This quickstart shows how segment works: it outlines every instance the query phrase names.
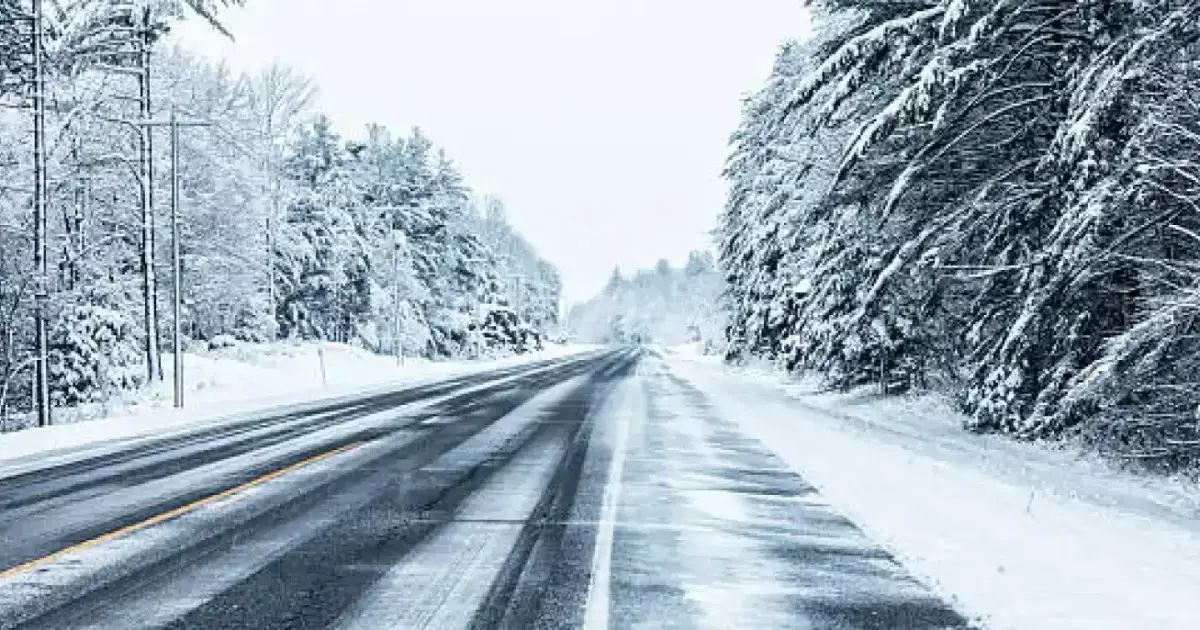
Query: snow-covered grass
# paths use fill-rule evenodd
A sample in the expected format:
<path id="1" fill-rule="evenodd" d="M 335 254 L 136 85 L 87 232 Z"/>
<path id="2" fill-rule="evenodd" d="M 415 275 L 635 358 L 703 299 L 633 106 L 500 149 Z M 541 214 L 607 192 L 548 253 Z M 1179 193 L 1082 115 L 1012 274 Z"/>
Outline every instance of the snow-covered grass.
<path id="1" fill-rule="evenodd" d="M 185 353 L 185 408 L 173 409 L 172 366 L 169 354 L 165 358 L 166 379 L 140 391 L 101 405 L 55 410 L 53 426 L 0 434 L 0 463 L 38 454 L 116 440 L 131 439 L 206 422 L 222 421 L 281 406 L 359 395 L 385 389 L 431 381 L 589 351 L 593 346 L 548 344 L 544 351 L 516 357 L 473 361 L 436 361 L 408 358 L 400 366 L 395 359 L 343 344 L 282 342 L 267 344 L 240 344 L 218 350 Z"/>
<path id="2" fill-rule="evenodd" d="M 1050 629 L 1200 628 L 1200 503 L 1200 490 L 1185 481 L 1145 477 L 1122 471 L 1068 449 L 1014 442 L 1002 437 L 970 434 L 961 429 L 961 418 L 937 397 L 885 398 L 862 392 L 846 395 L 816 393 L 812 387 L 762 370 L 734 370 L 677 352 L 665 352 L 671 371 L 704 391 L 719 413 L 740 423 L 822 491 L 826 498 L 940 593 L 991 628 Z"/>

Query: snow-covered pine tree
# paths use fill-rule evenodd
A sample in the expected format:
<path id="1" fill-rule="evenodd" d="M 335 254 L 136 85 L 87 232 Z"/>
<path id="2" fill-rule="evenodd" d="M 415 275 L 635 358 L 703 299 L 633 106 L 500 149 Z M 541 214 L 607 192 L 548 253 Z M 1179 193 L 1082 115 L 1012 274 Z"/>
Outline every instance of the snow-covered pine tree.
<path id="1" fill-rule="evenodd" d="M 145 373 L 140 364 L 141 346 L 136 318 L 131 316 L 131 306 L 137 303 L 134 292 L 116 285 L 92 285 L 80 295 L 83 299 L 61 308 L 50 328 L 50 359 L 49 366 L 52 403 L 58 407 L 105 400 L 122 392 L 133 390 L 145 383 Z"/>
<path id="2" fill-rule="evenodd" d="M 362 291 L 365 249 L 355 219 L 359 196 L 347 165 L 349 157 L 327 118 L 320 117 L 302 131 L 285 163 L 285 172 L 299 188 L 298 198 L 288 207 L 277 245 L 277 275 L 280 279 L 278 313 L 281 335 L 293 337 L 348 341 L 354 336 L 354 325 L 365 307 L 358 293 Z"/>
<path id="3" fill-rule="evenodd" d="M 730 167 L 731 201 L 721 225 L 722 263 L 729 281 L 734 349 L 777 356 L 782 316 L 788 367 L 823 369 L 842 385 L 854 384 L 885 353 L 880 372 L 901 360 L 920 376 L 936 360 L 979 427 L 1032 436 L 1056 435 L 1083 424 L 1088 431 L 1105 403 L 1157 410 L 1138 425 L 1141 444 L 1186 425 L 1187 397 L 1169 396 L 1171 412 L 1147 402 L 1155 387 L 1121 373 L 1136 364 L 1171 391 L 1184 375 L 1161 358 L 1189 325 L 1166 305 L 1188 300 L 1195 231 L 1184 208 L 1194 200 L 1185 153 L 1194 114 L 1176 89 L 1187 89 L 1195 63 L 1198 2 L 1190 0 L 944 0 L 919 4 L 846 0 L 821 3 L 824 40 L 804 47 L 801 72 L 786 73 L 786 48 L 770 85 L 749 104 Z M 849 125 L 848 141 L 838 141 L 833 175 L 813 203 L 795 203 L 795 188 L 809 190 L 815 160 L 794 157 L 799 138 L 809 143 Z M 793 262 L 780 265 L 771 247 L 779 242 Z M 1143 324 L 1152 321 L 1168 332 L 1156 337 Z M 1111 416 L 1103 435 L 1121 433 Z M 1170 141 L 1155 130 L 1176 129 Z"/>
<path id="4" fill-rule="evenodd" d="M 483 243 L 490 251 L 495 261 L 495 269 L 501 280 L 500 288 L 505 304 L 515 310 L 520 321 L 543 333 L 547 333 L 557 326 L 562 289 L 557 270 L 549 263 L 541 258 L 533 247 L 509 223 L 503 203 L 498 199 L 486 197 L 477 201 L 479 225 L 478 229 Z"/>

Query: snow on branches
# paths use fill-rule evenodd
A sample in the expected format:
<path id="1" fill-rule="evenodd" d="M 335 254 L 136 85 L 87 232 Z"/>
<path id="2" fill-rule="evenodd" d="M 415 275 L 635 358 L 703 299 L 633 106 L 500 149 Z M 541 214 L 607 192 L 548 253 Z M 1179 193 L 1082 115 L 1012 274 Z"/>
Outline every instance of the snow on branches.
<path id="1" fill-rule="evenodd" d="M 1175 428 L 1190 424 L 1200 397 L 1180 393 L 1182 385 L 1200 379 L 1193 362 L 1178 359 L 1194 334 L 1189 314 L 1200 286 L 1200 164 L 1194 158 L 1200 148 L 1200 0 L 942 0 L 917 4 L 842 0 L 818 3 L 825 13 L 815 42 L 785 46 L 770 84 L 748 104 L 729 164 L 731 195 L 720 227 L 720 256 L 731 294 L 730 355 L 763 354 L 791 368 L 819 370 L 838 387 L 880 381 L 888 389 L 933 380 L 955 391 L 976 428 L 1034 437 L 1080 434 L 1119 451 L 1164 461 L 1200 451 Z M 1172 391 L 1168 405 L 1147 394 Z M 1125 417 L 1138 431 L 1119 430 Z"/>

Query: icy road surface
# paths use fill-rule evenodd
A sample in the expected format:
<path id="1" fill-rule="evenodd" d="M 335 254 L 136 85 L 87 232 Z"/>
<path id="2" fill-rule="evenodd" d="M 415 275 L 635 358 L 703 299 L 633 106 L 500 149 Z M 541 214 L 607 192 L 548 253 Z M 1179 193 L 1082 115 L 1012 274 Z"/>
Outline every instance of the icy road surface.
<path id="1" fill-rule="evenodd" d="M 862 628 L 901 629 L 966 628 L 966 621 L 918 583 L 764 446 L 715 413 L 702 392 L 671 374 L 663 362 L 636 349 L 617 349 L 540 362 L 336 403 L 212 426 L 60 461 L 0 474 L 0 627 L 41 628 Z"/>

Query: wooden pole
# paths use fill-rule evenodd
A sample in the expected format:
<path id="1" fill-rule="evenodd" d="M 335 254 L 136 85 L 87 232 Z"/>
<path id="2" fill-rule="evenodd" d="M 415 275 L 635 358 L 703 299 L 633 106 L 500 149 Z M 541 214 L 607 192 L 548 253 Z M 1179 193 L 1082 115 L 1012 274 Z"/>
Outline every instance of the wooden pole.
<path id="1" fill-rule="evenodd" d="M 170 116 L 170 155 L 172 176 L 171 181 L 171 224 L 172 246 L 173 300 L 173 356 L 174 406 L 181 409 L 184 405 L 181 309 L 182 298 L 181 283 L 180 228 L 179 208 L 180 200 L 179 157 L 178 155 L 179 123 L 173 107 Z"/>
<path id="2" fill-rule="evenodd" d="M 47 426 L 51 423 L 50 410 L 48 364 L 48 240 L 47 211 L 47 173 L 45 119 L 44 25 L 42 0 L 33 0 L 33 45 L 34 81 L 33 98 L 34 120 L 34 180 L 35 266 L 36 270 L 35 305 L 35 330 L 37 349 L 35 376 L 35 395 L 37 410 L 38 426 Z"/>

